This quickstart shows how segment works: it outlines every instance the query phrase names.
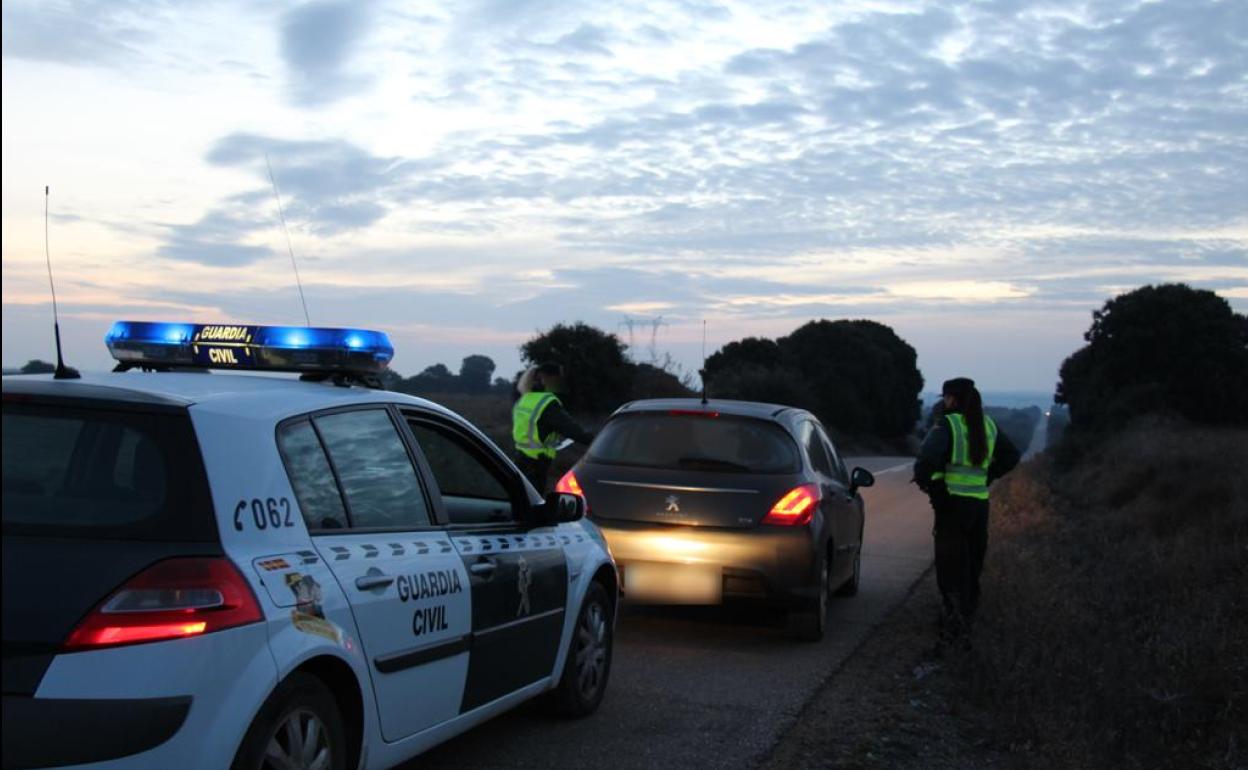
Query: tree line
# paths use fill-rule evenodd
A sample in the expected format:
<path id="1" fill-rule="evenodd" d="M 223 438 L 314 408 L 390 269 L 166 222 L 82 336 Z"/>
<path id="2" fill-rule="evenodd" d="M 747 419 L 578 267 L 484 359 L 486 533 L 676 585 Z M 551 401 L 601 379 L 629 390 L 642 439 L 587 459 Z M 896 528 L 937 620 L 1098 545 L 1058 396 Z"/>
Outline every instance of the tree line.
<path id="1" fill-rule="evenodd" d="M 1087 344 L 1068 357 L 1060 368 L 1053 413 L 1059 435 L 1067 424 L 1076 432 L 1101 432 L 1119 428 L 1140 414 L 1169 414 L 1202 424 L 1248 424 L 1248 319 L 1215 292 L 1178 284 L 1147 285 L 1107 300 L 1084 336 Z M 709 357 L 701 374 L 707 396 L 769 402 L 806 408 L 839 433 L 893 439 L 913 432 L 922 412 L 920 393 L 924 384 L 914 348 L 886 325 L 868 320 L 814 320 L 777 339 L 749 337 L 726 344 Z M 696 395 L 693 378 L 669 362 L 636 363 L 628 359 L 626 345 L 615 335 L 580 322 L 553 326 L 520 346 L 525 365 L 551 360 L 565 365 L 569 407 L 588 414 L 603 415 L 632 399 Z M 432 367 L 405 382 L 417 392 L 443 392 L 456 381 L 444 367 Z M 467 380 L 462 367 L 458 382 L 472 381 L 480 390 L 487 357 Z M 497 393 L 511 392 L 513 381 L 497 377 L 491 386 Z"/>
<path id="2" fill-rule="evenodd" d="M 776 340 L 752 337 L 729 343 L 707 359 L 702 375 L 708 397 L 753 400 L 806 408 L 839 432 L 895 438 L 912 432 L 921 411 L 919 396 L 923 383 L 914 349 L 885 325 L 866 320 L 837 321 L 815 320 Z M 627 401 L 645 398 L 697 396 L 694 378 L 670 361 L 632 362 L 619 336 L 581 322 L 556 325 L 520 345 L 521 358 L 526 365 L 553 360 L 565 367 L 566 402 L 571 409 L 589 415 L 605 415 Z M 486 370 L 493 371 L 493 362 L 483 356 L 469 356 L 457 377 L 440 363 L 409 379 L 392 375 L 391 389 L 427 395 L 445 392 L 511 392 L 514 382 L 498 377 L 488 388 Z M 472 377 L 464 377 L 470 360 Z M 464 386 L 475 382 L 475 391 Z"/>
<path id="3" fill-rule="evenodd" d="M 1215 293 L 1181 284 L 1148 285 L 1112 298 L 1095 312 L 1083 346 L 1062 363 L 1054 399 L 1061 428 L 1094 433 L 1119 428 L 1140 414 L 1170 414 L 1201 424 L 1248 424 L 1248 318 Z M 922 381 L 915 350 L 886 325 L 868 320 L 814 320 L 779 338 L 748 337 L 726 344 L 708 358 L 701 376 L 708 397 L 762 401 L 807 408 L 837 432 L 890 439 L 910 434 L 920 419 Z M 577 321 L 539 332 L 519 348 L 525 366 L 550 360 L 564 365 L 569 408 L 590 415 L 605 415 L 630 399 L 696 396 L 695 379 L 671 361 L 632 362 L 619 336 Z M 513 395 L 516 379 L 496 376 L 496 363 L 486 355 L 474 354 L 463 358 L 457 373 L 439 362 L 408 378 L 390 369 L 383 375 L 383 384 L 391 390 L 424 395 L 445 393 Z M 21 374 L 52 372 L 53 364 L 33 359 L 21 368 Z"/>
<path id="4" fill-rule="evenodd" d="M 668 359 L 654 362 L 633 362 L 626 354 L 626 346 L 617 336 L 582 322 L 557 324 L 548 330 L 537 333 L 520 347 L 521 359 L 525 366 L 546 362 L 558 363 L 564 367 L 567 390 L 563 400 L 572 410 L 593 415 L 607 414 L 625 402 L 641 398 L 676 397 L 693 395 L 692 380 Z M 382 382 L 390 389 L 420 395 L 434 395 L 442 393 L 494 393 L 512 396 L 521 372 L 517 372 L 513 378 L 491 377 L 496 367 L 492 359 L 482 355 L 473 355 L 464 359 L 458 375 L 452 374 L 444 364 L 435 364 L 409 379 L 390 371 Z"/>

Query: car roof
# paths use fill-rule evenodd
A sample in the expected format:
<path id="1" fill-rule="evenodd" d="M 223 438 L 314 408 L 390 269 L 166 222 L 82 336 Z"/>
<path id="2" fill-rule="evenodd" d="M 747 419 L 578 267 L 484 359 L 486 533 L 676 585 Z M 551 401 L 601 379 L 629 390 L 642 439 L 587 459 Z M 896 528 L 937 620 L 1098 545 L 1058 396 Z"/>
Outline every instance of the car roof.
<path id="1" fill-rule="evenodd" d="M 630 413 L 678 410 L 711 411 L 726 415 L 750 417 L 773 420 L 786 419 L 809 415 L 808 411 L 789 406 L 771 403 L 725 399 L 708 399 L 705 403 L 699 398 L 666 398 L 662 399 L 647 399 L 630 402 L 620 407 L 612 416 Z"/>
<path id="2" fill-rule="evenodd" d="M 3 393 L 76 399 L 104 400 L 140 404 L 188 407 L 197 406 L 208 411 L 260 418 L 265 417 L 280 418 L 288 415 L 359 403 L 407 403 L 449 414 L 448 410 L 436 404 L 406 394 L 357 386 L 343 387 L 327 382 L 302 381 L 293 376 L 260 376 L 251 374 L 195 372 L 131 372 L 120 373 L 84 373 L 80 379 L 55 380 L 51 375 L 4 376 L 2 380 Z"/>

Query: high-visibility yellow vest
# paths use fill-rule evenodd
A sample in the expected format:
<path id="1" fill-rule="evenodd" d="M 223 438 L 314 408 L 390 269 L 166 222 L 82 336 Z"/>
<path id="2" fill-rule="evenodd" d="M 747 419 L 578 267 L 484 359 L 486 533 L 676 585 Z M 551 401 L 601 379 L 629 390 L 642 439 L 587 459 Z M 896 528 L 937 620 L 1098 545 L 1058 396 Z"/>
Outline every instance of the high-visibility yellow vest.
<path id="1" fill-rule="evenodd" d="M 997 427 L 991 418 L 984 416 L 984 425 L 987 442 L 987 452 L 984 459 L 980 465 L 971 465 L 968 435 L 968 425 L 963 415 L 955 412 L 945 416 L 950 428 L 952 445 L 950 458 L 943 472 L 937 472 L 932 475 L 932 480 L 943 480 L 949 494 L 985 500 L 989 499 L 988 482 L 988 470 L 994 453 L 997 436 Z"/>
<path id="2" fill-rule="evenodd" d="M 550 405 L 561 403 L 554 393 L 546 392 L 530 392 L 521 396 L 513 407 L 513 439 L 517 450 L 526 456 L 535 459 L 556 457 L 556 445 L 562 440 L 558 435 L 552 432 L 542 440 L 539 436 L 538 423 L 543 413 Z"/>

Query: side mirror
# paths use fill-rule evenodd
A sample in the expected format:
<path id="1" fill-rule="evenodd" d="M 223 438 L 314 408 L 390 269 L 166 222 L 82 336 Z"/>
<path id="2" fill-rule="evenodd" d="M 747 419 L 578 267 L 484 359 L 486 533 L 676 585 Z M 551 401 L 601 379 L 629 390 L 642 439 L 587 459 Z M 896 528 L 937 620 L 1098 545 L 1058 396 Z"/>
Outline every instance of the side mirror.
<path id="1" fill-rule="evenodd" d="M 856 467 L 851 471 L 849 493 L 853 496 L 859 489 L 873 486 L 875 482 L 874 475 L 866 469 L 861 467 Z"/>
<path id="2" fill-rule="evenodd" d="M 585 502 L 582 496 L 567 493 L 551 492 L 537 511 L 535 518 L 540 525 L 549 525 L 580 520 L 585 515 Z"/>

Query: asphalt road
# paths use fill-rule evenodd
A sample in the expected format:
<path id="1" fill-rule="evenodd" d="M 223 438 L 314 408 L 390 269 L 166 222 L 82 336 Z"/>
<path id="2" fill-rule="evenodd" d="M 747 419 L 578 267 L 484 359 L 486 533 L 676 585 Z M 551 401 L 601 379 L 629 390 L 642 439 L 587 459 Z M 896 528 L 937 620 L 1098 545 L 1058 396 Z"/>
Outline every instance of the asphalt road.
<path id="1" fill-rule="evenodd" d="M 791 640 L 781 618 L 753 611 L 713 608 L 625 609 L 618 627 L 614 662 L 606 698 L 596 715 L 569 722 L 549 717 L 532 705 L 519 708 L 430 751 L 402 768 L 525 767 L 556 768 L 753 767 L 796 719 L 805 703 L 907 592 L 931 563 L 931 515 L 926 500 L 909 481 L 911 461 L 904 458 L 857 458 L 855 462 L 877 473 L 877 485 L 864 491 L 867 513 L 862 579 L 858 596 L 832 601 L 829 635 L 818 645 Z"/>
<path id="2" fill-rule="evenodd" d="M 1047 413 L 1041 416 L 1034 430 L 1031 442 L 1024 452 L 1024 459 L 1029 459 L 1046 448 L 1048 440 L 1048 435 L 1049 417 Z"/>

